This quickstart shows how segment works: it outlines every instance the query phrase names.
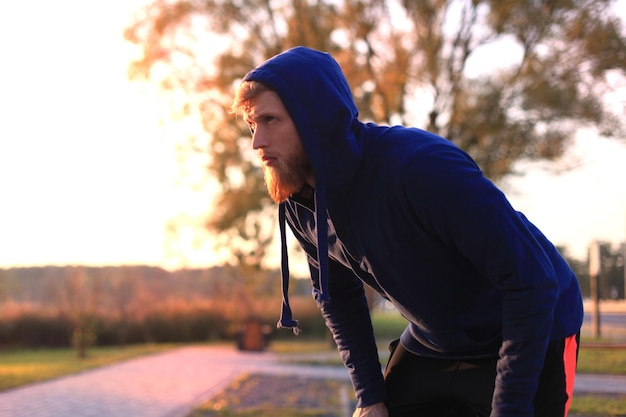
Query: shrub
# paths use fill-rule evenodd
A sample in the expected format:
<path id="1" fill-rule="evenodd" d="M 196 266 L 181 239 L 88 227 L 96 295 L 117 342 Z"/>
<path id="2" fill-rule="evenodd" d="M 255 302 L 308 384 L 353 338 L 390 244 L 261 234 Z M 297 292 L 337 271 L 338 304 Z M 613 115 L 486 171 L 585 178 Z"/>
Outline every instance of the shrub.
<path id="1" fill-rule="evenodd" d="M 13 305 L 8 309 L 0 306 L 3 319 L 0 323 L 0 346 L 28 348 L 53 347 L 73 347 L 86 348 L 92 345 L 118 345 L 148 343 L 181 343 L 215 341 L 235 341 L 241 325 L 246 320 L 253 317 L 258 319 L 271 329 L 270 338 L 286 339 L 293 336 L 289 330 L 276 330 L 275 325 L 280 313 L 280 298 L 259 298 L 245 304 L 209 299 L 189 300 L 177 298 L 163 301 L 157 304 L 143 305 L 131 315 L 123 316 L 113 310 L 101 309 L 99 314 L 91 317 L 88 322 L 94 325 L 85 330 L 84 326 L 75 332 L 76 326 L 66 317 L 59 314 L 54 310 L 40 306 Z M 296 296 L 291 299 L 294 317 L 299 320 L 302 331 L 301 337 L 309 339 L 323 339 L 328 337 L 328 333 L 319 310 L 310 296 Z"/>
<path id="2" fill-rule="evenodd" d="M 37 348 L 46 347 L 65 347 L 69 346 L 69 329 L 66 323 L 57 316 L 43 312 L 30 311 L 32 312 L 26 312 L 8 321 L 6 333 L 7 344 L 19 347 Z"/>

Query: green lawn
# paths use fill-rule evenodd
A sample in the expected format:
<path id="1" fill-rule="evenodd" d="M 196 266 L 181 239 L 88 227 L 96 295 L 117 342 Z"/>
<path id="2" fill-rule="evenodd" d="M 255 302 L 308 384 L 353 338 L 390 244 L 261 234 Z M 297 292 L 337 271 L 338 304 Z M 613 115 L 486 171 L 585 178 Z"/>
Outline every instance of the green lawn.
<path id="1" fill-rule="evenodd" d="M 626 413 L 626 395 L 574 395 L 570 410 L 570 414 L 575 414 L 579 415 L 605 417 L 623 417 Z"/>
<path id="2" fill-rule="evenodd" d="M 578 373 L 593 373 L 619 375 L 626 375 L 626 349 L 618 348 L 585 348 L 584 343 L 579 352 L 579 357 L 577 369 Z"/>

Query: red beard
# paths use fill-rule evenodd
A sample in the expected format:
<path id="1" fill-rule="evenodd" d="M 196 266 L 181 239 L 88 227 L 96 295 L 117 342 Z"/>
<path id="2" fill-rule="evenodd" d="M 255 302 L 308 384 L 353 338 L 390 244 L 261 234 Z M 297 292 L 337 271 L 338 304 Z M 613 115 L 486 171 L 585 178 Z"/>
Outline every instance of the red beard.
<path id="1" fill-rule="evenodd" d="M 312 169 L 303 151 L 288 160 L 280 161 L 276 167 L 272 167 L 264 166 L 264 173 L 266 185 L 270 196 L 277 204 L 286 201 L 290 196 L 299 191 L 306 184 L 307 176 L 312 173 Z"/>

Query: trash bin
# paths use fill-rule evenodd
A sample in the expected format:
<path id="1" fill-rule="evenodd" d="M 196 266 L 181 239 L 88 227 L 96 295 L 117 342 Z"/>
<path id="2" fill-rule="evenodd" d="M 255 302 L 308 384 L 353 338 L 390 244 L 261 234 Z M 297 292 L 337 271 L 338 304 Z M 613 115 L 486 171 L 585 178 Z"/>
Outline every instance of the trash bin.
<path id="1" fill-rule="evenodd" d="M 267 347 L 269 336 L 269 332 L 267 328 L 260 320 L 254 319 L 249 319 L 244 322 L 238 335 L 237 345 L 239 350 L 246 351 L 263 351 Z"/>

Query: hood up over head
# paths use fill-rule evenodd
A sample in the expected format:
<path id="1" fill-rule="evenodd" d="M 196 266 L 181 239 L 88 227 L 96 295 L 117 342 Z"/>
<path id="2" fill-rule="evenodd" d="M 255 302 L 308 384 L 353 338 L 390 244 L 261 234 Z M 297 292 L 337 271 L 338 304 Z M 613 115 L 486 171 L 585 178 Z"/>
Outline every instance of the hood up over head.
<path id="1" fill-rule="evenodd" d="M 333 196 L 340 196 L 348 187 L 356 173 L 362 152 L 355 134 L 359 126 L 358 113 L 349 85 L 339 65 L 329 54 L 303 47 L 295 47 L 271 58 L 247 74 L 243 80 L 261 82 L 277 93 L 295 124 L 315 176 L 315 217 L 317 232 L 319 272 L 319 290 L 315 289 L 315 297 L 319 304 L 328 300 L 328 258 L 327 201 L 334 201 Z M 297 321 L 293 320 L 288 298 L 289 271 L 285 229 L 285 202 L 279 205 L 279 219 L 281 238 L 281 266 L 283 299 L 281 316 L 278 326 L 292 328 L 297 335 L 299 331 Z"/>

